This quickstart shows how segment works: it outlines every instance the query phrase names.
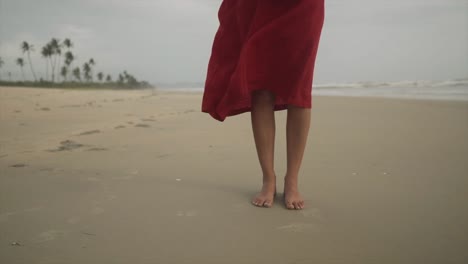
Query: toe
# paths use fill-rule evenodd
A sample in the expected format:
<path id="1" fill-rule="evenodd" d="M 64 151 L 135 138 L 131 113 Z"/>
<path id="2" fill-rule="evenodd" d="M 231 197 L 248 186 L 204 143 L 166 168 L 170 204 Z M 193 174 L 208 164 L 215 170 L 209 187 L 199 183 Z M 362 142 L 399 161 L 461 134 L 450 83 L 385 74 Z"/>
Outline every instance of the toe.
<path id="1" fill-rule="evenodd" d="M 258 201 L 259 200 L 255 199 L 253 201 L 252 199 L 252 204 L 256 206 L 258 206 Z"/>
<path id="2" fill-rule="evenodd" d="M 297 209 L 295 210 L 300 209 L 298 202 L 294 202 L 293 205 L 294 205 L 294 209 Z"/>
<path id="3" fill-rule="evenodd" d="M 286 202 L 286 207 L 289 209 L 294 209 L 294 205 L 290 202 Z"/>
<path id="4" fill-rule="evenodd" d="M 300 204 L 300 208 L 303 209 L 305 205 L 304 201 L 301 201 Z"/>
<path id="5" fill-rule="evenodd" d="M 265 200 L 263 199 L 258 198 L 256 202 L 257 206 L 258 206 L 262 207 L 264 204 Z"/>

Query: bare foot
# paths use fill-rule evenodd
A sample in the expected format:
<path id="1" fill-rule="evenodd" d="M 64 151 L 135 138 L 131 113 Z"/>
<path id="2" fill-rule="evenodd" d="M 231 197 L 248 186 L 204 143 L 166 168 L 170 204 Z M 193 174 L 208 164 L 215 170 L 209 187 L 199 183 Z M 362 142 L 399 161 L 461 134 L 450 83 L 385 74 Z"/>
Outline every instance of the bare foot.
<path id="1" fill-rule="evenodd" d="M 254 196 L 252 200 L 252 204 L 253 204 L 260 207 L 270 207 L 273 205 L 274 197 L 276 194 L 276 180 L 272 180 L 271 182 L 263 182 L 262 190 Z"/>
<path id="2" fill-rule="evenodd" d="M 283 195 L 284 201 L 286 208 L 291 209 L 303 209 L 304 207 L 304 200 L 301 196 L 298 190 L 297 184 L 297 180 L 290 180 L 286 177 L 285 176 L 284 183 L 284 190 Z"/>

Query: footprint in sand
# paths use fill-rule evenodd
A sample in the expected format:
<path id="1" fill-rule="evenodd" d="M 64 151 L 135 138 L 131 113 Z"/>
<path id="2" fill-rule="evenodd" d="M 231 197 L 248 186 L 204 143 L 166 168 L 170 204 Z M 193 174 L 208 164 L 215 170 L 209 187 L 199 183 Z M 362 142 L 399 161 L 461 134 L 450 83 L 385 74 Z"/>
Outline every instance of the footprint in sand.
<path id="1" fill-rule="evenodd" d="M 151 126 L 147 124 L 139 123 L 140 124 L 136 124 L 135 127 L 142 127 L 146 128 L 151 127 Z"/>
<path id="2" fill-rule="evenodd" d="M 118 99 L 113 99 L 112 102 L 117 102 L 124 101 L 124 99 L 120 98 L 116 98 Z"/>
<path id="3" fill-rule="evenodd" d="M 86 105 L 76 104 L 71 104 L 69 105 L 62 105 L 61 108 L 72 107 L 81 107 Z"/>
<path id="4" fill-rule="evenodd" d="M 123 125 L 119 125 L 115 127 L 114 128 L 114 129 L 118 129 L 125 128 L 125 126 Z"/>
<path id="5" fill-rule="evenodd" d="M 319 209 L 315 208 L 309 208 L 311 209 L 301 210 L 299 213 L 305 217 L 308 218 L 313 218 L 316 220 L 321 221 L 319 222 L 324 222 L 325 218 L 322 213 L 321 213 Z"/>
<path id="6" fill-rule="evenodd" d="M 134 124 L 134 122 L 130 121 L 126 122 L 129 124 Z"/>
<path id="7" fill-rule="evenodd" d="M 143 118 L 140 120 L 145 121 L 155 122 L 156 120 L 152 118 Z"/>
<path id="8" fill-rule="evenodd" d="M 130 180 L 134 178 L 136 174 L 137 175 L 141 174 L 140 173 L 139 170 L 134 170 L 126 172 L 128 173 L 127 175 L 112 177 L 112 179 L 117 180 Z"/>
<path id="9" fill-rule="evenodd" d="M 27 165 L 23 163 L 20 163 L 16 164 L 10 165 L 10 167 L 15 167 L 16 168 L 28 166 Z"/>
<path id="10" fill-rule="evenodd" d="M 50 149 L 46 151 L 52 152 L 65 151 L 65 150 L 68 151 L 72 150 L 85 146 L 84 144 L 78 143 L 74 141 L 70 140 L 60 141 L 60 146 L 55 149 Z"/>
<path id="11" fill-rule="evenodd" d="M 33 240 L 33 242 L 38 243 L 40 243 L 54 240 L 58 238 L 64 237 L 68 232 L 64 230 L 48 230 L 38 234 Z"/>
<path id="12" fill-rule="evenodd" d="M 140 96 L 141 99 L 149 98 L 154 96 L 158 96 L 154 94 L 150 94 L 152 95 L 148 95 Z"/>
<path id="13" fill-rule="evenodd" d="M 190 110 L 186 110 L 182 113 L 188 113 L 195 112 L 195 110 L 193 109 L 188 109 Z"/>
<path id="14" fill-rule="evenodd" d="M 167 154 L 162 154 L 155 157 L 159 158 L 157 159 L 162 159 L 167 157 L 171 155 Z"/>
<path id="15" fill-rule="evenodd" d="M 182 216 L 190 217 L 195 216 L 198 214 L 197 211 L 193 210 L 185 211 L 179 211 L 181 210 L 177 211 L 176 215 L 181 217 Z"/>
<path id="16" fill-rule="evenodd" d="M 50 108 L 46 107 L 43 107 L 38 110 L 46 111 L 50 111 Z"/>
<path id="17" fill-rule="evenodd" d="M 39 171 L 48 171 L 46 172 L 54 171 L 54 168 L 48 167 L 43 168 L 39 169 Z"/>
<path id="18" fill-rule="evenodd" d="M 95 147 L 87 149 L 87 151 L 104 151 L 109 150 L 107 148 L 99 147 Z"/>
<path id="19" fill-rule="evenodd" d="M 90 130 L 88 131 L 83 132 L 79 134 L 78 135 L 78 136 L 87 135 L 99 133 L 102 131 L 98 130 Z"/>
<path id="20" fill-rule="evenodd" d="M 298 222 L 300 223 L 292 223 L 285 225 L 276 227 L 276 229 L 281 230 L 292 232 L 318 232 L 321 230 L 319 226 L 317 224 L 309 223 L 302 223 Z"/>
<path id="21" fill-rule="evenodd" d="M 15 110 L 14 113 L 21 113 L 23 111 L 19 110 Z"/>

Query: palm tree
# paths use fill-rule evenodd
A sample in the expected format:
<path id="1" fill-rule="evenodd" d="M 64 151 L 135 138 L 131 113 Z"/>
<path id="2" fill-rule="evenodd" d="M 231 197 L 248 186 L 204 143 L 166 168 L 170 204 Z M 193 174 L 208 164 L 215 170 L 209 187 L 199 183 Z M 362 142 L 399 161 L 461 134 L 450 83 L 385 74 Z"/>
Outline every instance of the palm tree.
<path id="1" fill-rule="evenodd" d="M 83 68 L 84 77 L 88 83 L 91 79 L 91 74 L 90 76 L 91 68 L 89 63 L 84 63 Z"/>
<path id="2" fill-rule="evenodd" d="M 46 44 L 42 49 L 41 52 L 42 56 L 46 59 L 46 78 L 45 78 L 47 81 L 47 78 L 49 70 L 49 64 L 52 64 L 51 59 L 52 53 L 52 49 L 50 44 Z"/>
<path id="3" fill-rule="evenodd" d="M 95 64 L 95 62 L 93 58 L 91 58 L 88 63 L 89 63 L 90 69 L 91 82 L 92 80 L 93 82 L 93 69 L 92 69 Z"/>
<path id="4" fill-rule="evenodd" d="M 23 68 L 24 66 L 24 59 L 22 58 L 17 58 L 16 63 L 21 69 L 23 80 L 25 83 L 25 77 Z"/>
<path id="5" fill-rule="evenodd" d="M 61 45 L 58 39 L 54 38 L 52 38 L 48 44 L 49 45 L 50 45 L 52 53 L 52 56 L 54 56 L 52 63 L 52 82 L 56 81 L 55 80 L 55 69 L 59 67 L 57 67 L 57 59 L 60 55 L 61 57 Z"/>
<path id="6" fill-rule="evenodd" d="M 0 70 L 4 64 L 4 62 L 2 58 L 0 56 Z M 1 79 L 1 71 L 0 73 L 0 81 Z"/>
<path id="7" fill-rule="evenodd" d="M 67 48 L 67 52 L 65 54 L 65 63 L 67 67 L 67 72 L 71 66 L 72 61 L 73 63 L 74 57 L 70 50 L 73 46 L 73 44 L 69 38 L 67 38 L 62 42 L 63 46 Z"/>
<path id="8" fill-rule="evenodd" d="M 124 76 L 121 74 L 119 74 L 118 77 L 118 83 L 122 84 L 123 82 L 124 84 Z"/>
<path id="9" fill-rule="evenodd" d="M 66 38 L 63 42 L 63 44 L 68 50 L 69 52 L 72 46 L 73 48 L 73 44 L 70 39 Z"/>
<path id="10" fill-rule="evenodd" d="M 62 49 L 64 45 L 62 42 L 61 44 L 59 40 L 57 40 L 57 44 L 56 48 L 57 58 L 58 59 L 57 64 L 57 72 L 59 72 L 61 68 L 61 63 Z"/>
<path id="11" fill-rule="evenodd" d="M 102 72 L 99 72 L 97 75 L 97 77 L 100 83 L 101 82 L 102 82 L 104 75 Z"/>
<path id="12" fill-rule="evenodd" d="M 106 82 L 111 82 L 112 80 L 112 78 L 110 74 L 109 73 L 106 77 Z"/>
<path id="13" fill-rule="evenodd" d="M 126 70 L 124 70 L 123 75 L 124 78 L 127 83 L 129 79 L 129 75 Z"/>
<path id="14" fill-rule="evenodd" d="M 80 81 L 81 83 L 81 74 L 80 69 L 81 68 L 77 67 L 73 69 L 72 73 L 76 80 Z"/>
<path id="15" fill-rule="evenodd" d="M 24 53 L 22 54 L 27 53 L 30 66 L 31 70 L 32 73 L 35 81 L 37 81 L 36 75 L 34 70 L 33 67 L 32 62 L 30 56 L 30 52 L 35 50 L 33 45 L 31 45 L 25 41 L 22 42 L 21 48 L 23 52 Z"/>
<path id="16" fill-rule="evenodd" d="M 67 68 L 70 69 L 71 65 L 72 64 L 74 60 L 74 56 L 72 52 L 71 51 L 67 51 L 65 54 L 65 63 Z"/>
<path id="17" fill-rule="evenodd" d="M 129 74 L 125 71 L 124 74 L 125 74 L 125 78 L 128 85 L 129 84 L 131 86 L 135 86 L 137 84 L 137 80 L 136 79 L 133 75 Z"/>
<path id="18" fill-rule="evenodd" d="M 72 52 L 71 51 L 67 51 L 65 54 L 65 65 L 66 63 L 69 67 L 71 65 L 75 58 Z"/>
<path id="19" fill-rule="evenodd" d="M 63 79 L 63 81 L 66 81 L 66 79 L 68 72 L 68 67 L 64 66 L 61 68 L 61 75 Z"/>

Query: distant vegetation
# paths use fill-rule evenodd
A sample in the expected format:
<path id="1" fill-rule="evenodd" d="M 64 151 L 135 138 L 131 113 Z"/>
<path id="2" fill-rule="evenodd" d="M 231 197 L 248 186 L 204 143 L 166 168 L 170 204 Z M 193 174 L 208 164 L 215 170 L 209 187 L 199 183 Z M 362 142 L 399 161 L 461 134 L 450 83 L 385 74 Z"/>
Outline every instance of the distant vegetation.
<path id="1" fill-rule="evenodd" d="M 0 56 L 0 85 L 11 86 L 46 87 L 55 87 L 96 88 L 148 88 L 152 86 L 146 81 L 139 81 L 125 70 L 114 77 L 110 74 L 96 70 L 96 62 L 92 57 L 80 66 L 76 64 L 76 58 L 74 53 L 72 52 L 73 44 L 69 38 L 62 41 L 53 38 L 41 48 L 41 53 L 42 57 L 45 61 L 45 75 L 38 79 L 31 58 L 31 53 L 36 51 L 34 46 L 25 41 L 21 42 L 20 49 L 22 52 L 22 56 L 17 58 L 13 63 L 17 65 L 20 69 L 21 75 L 21 80 L 12 80 L 11 72 L 5 74 L 2 70 L 5 63 L 4 59 Z M 24 67 L 29 64 L 27 71 L 31 71 L 32 80 L 26 80 Z M 25 55 L 27 60 L 23 59 Z"/>

